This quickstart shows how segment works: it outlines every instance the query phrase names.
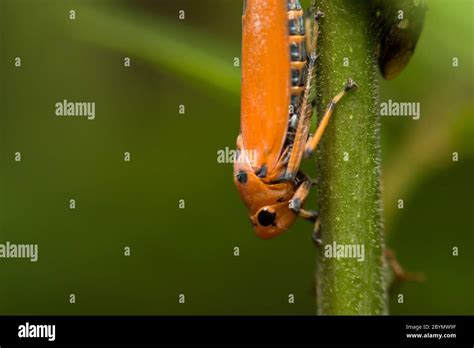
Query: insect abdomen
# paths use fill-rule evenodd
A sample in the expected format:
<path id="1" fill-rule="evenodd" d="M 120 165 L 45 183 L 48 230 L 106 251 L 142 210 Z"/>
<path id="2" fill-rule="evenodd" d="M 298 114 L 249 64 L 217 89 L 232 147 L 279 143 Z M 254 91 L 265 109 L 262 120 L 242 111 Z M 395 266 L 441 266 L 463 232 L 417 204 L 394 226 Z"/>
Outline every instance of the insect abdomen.
<path id="1" fill-rule="evenodd" d="M 289 42 L 290 46 L 291 72 L 291 106 L 290 110 L 294 113 L 298 105 L 300 97 L 303 91 L 305 76 L 306 60 L 307 56 L 306 51 L 306 41 L 304 19 L 304 12 L 300 3 L 298 0 L 288 0 Z"/>

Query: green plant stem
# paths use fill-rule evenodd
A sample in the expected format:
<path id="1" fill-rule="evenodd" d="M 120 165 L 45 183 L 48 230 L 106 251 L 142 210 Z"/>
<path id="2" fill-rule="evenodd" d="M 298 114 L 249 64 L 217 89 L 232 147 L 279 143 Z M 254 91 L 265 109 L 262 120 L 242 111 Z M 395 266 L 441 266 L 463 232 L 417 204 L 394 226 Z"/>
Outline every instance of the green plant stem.
<path id="1" fill-rule="evenodd" d="M 377 95 L 377 84 L 375 48 L 375 36 L 371 28 L 371 12 L 367 1 L 349 0 L 317 0 L 316 5 L 325 15 L 321 21 L 318 47 L 317 100 L 318 114 L 321 115 L 333 96 L 340 91 L 349 76 L 357 83 L 359 88 L 348 93 L 338 104 L 318 150 L 319 202 L 321 217 L 321 238 L 323 243 L 317 254 L 316 291 L 318 314 L 325 315 L 377 315 L 386 314 L 386 289 L 384 280 L 383 231 L 380 186 L 379 121 L 376 107 Z M 357 245 L 364 248 L 364 258 L 361 262 L 356 258 L 341 258 L 327 257 L 326 252 L 333 242 L 340 246 Z"/>

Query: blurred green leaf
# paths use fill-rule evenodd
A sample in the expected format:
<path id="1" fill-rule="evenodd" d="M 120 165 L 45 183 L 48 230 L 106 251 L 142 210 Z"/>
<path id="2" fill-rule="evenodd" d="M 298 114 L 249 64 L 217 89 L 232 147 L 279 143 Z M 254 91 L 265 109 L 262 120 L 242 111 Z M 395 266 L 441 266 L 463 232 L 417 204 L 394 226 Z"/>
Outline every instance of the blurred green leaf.
<path id="1" fill-rule="evenodd" d="M 221 42 L 217 42 L 204 34 L 186 27 L 185 22 L 178 19 L 172 20 L 157 15 L 150 17 L 133 9 L 117 6 L 109 6 L 105 8 L 98 6 L 82 6 L 81 11 L 81 21 L 74 25 L 70 25 L 66 27 L 74 37 L 80 40 L 122 52 L 128 57 L 142 59 L 151 63 L 161 71 L 170 73 L 181 79 L 191 79 L 200 84 L 199 88 L 221 90 L 236 95 L 240 93 L 240 68 L 234 67 L 233 57 L 240 57 L 240 47 L 238 51 Z"/>

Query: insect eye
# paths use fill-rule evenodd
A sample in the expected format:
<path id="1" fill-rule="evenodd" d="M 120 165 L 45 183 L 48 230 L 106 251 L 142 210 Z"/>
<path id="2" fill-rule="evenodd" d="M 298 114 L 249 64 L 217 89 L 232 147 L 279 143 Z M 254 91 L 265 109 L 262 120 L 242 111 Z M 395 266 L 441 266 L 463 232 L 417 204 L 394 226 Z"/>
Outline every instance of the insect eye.
<path id="1" fill-rule="evenodd" d="M 276 218 L 276 214 L 275 212 L 271 212 L 267 210 L 261 210 L 258 215 L 258 221 L 260 225 L 265 227 L 273 224 Z"/>
<path id="2" fill-rule="evenodd" d="M 240 171 L 236 176 L 236 177 L 239 182 L 239 183 L 244 184 L 247 182 L 248 178 L 248 177 L 247 173 Z"/>

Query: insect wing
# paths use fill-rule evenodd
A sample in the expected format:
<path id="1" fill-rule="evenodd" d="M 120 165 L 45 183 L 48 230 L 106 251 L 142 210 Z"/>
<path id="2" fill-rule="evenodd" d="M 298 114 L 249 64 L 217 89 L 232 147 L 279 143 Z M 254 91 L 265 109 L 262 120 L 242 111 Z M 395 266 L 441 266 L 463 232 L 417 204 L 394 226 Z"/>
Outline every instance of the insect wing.
<path id="1" fill-rule="evenodd" d="M 287 5 L 286 0 L 247 0 L 243 18 L 243 31 L 242 52 L 243 64 L 242 75 L 241 126 L 242 142 L 245 150 L 257 152 L 256 161 L 253 167 L 256 171 L 265 165 L 268 173 L 274 168 L 283 146 L 286 135 L 288 123 L 288 110 L 290 99 L 290 59 L 289 55 Z"/>

